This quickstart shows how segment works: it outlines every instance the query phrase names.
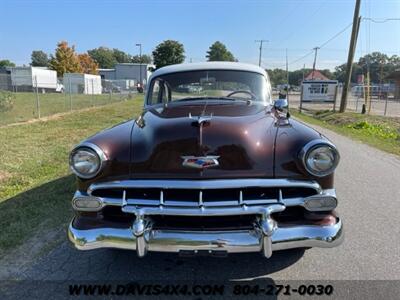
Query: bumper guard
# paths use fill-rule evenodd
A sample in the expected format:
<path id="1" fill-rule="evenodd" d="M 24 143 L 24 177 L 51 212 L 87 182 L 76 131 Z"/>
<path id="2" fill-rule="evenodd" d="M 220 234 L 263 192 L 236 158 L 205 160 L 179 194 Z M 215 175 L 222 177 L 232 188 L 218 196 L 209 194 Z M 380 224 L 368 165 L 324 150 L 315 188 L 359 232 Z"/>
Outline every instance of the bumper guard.
<path id="1" fill-rule="evenodd" d="M 251 230 L 224 231 L 189 231 L 153 230 L 148 219 L 140 218 L 136 220 L 130 228 L 111 228 L 79 229 L 74 227 L 73 220 L 69 226 L 68 235 L 70 240 L 79 250 L 88 250 L 100 248 L 115 248 L 135 250 L 140 258 L 146 255 L 147 251 L 156 252 L 194 252 L 205 251 L 211 254 L 218 254 L 218 252 L 235 253 L 262 252 L 265 257 L 270 258 L 273 251 L 286 249 L 308 247 L 317 247 L 328 248 L 340 245 L 343 240 L 342 221 L 338 217 L 334 225 L 299 225 L 280 227 L 271 217 L 259 220 Z"/>

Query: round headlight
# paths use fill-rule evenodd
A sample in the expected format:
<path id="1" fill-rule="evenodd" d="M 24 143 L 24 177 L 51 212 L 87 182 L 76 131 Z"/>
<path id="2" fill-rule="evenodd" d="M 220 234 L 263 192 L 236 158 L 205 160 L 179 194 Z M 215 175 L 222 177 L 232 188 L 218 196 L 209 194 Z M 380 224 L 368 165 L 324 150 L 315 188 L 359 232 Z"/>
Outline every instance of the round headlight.
<path id="1" fill-rule="evenodd" d="M 71 153 L 70 158 L 70 166 L 73 172 L 79 177 L 86 179 L 91 178 L 97 175 L 101 168 L 102 162 L 102 155 L 99 155 L 98 150 L 93 149 L 90 147 L 83 146 L 75 148 Z"/>
<path id="2" fill-rule="evenodd" d="M 338 152 L 334 145 L 326 141 L 321 140 L 317 140 L 311 142 L 304 147 L 301 154 L 302 156 L 302 160 L 306 170 L 312 175 L 319 177 L 327 176 L 333 172 L 337 166 L 339 162 L 340 157 Z"/>

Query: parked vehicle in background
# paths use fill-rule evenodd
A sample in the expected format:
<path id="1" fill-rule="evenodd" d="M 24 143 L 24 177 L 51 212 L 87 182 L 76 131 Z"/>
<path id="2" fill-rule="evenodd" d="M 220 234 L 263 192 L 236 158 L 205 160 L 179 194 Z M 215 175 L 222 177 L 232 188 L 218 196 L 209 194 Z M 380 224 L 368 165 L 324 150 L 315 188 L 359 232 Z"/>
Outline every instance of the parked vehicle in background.
<path id="1" fill-rule="evenodd" d="M 103 93 L 121 93 L 122 90 L 121 87 L 113 83 L 111 82 L 113 81 L 104 81 L 103 86 Z"/>
<path id="2" fill-rule="evenodd" d="M 137 92 L 139 93 L 143 93 L 144 89 L 143 85 L 139 82 L 137 84 Z"/>
<path id="3" fill-rule="evenodd" d="M 369 95 L 372 97 L 376 97 L 382 99 L 384 99 L 393 94 L 395 90 L 394 86 L 389 84 L 386 84 L 382 85 L 375 85 L 369 86 Z M 358 97 L 363 98 L 364 94 L 367 90 L 367 86 L 363 85 L 359 85 L 352 87 L 351 92 L 354 97 Z"/>
<path id="4" fill-rule="evenodd" d="M 60 93 L 64 93 L 64 85 L 58 82 L 57 83 L 56 88 L 56 92 Z"/>
<path id="5" fill-rule="evenodd" d="M 15 92 L 32 92 L 37 88 L 40 92 L 44 92 L 48 91 L 55 92 L 57 88 L 57 72 L 43 67 L 10 67 L 11 80 L 11 84 L 12 88 Z"/>
<path id="6" fill-rule="evenodd" d="M 334 171 L 339 162 L 339 153 L 335 146 L 321 134 L 300 122 L 289 118 L 287 99 L 272 100 L 270 83 L 265 70 L 256 66 L 237 63 L 210 62 L 174 65 L 158 69 L 149 79 L 143 111 L 139 117 L 101 132 L 83 141 L 73 149 L 70 155 L 70 167 L 77 177 L 77 189 L 72 201 L 75 216 L 68 229 L 69 240 L 80 250 L 110 247 L 135 250 L 141 258 L 149 251 L 179 253 L 185 255 L 203 254 L 221 256 L 231 253 L 260 252 L 268 259 L 274 251 L 292 248 L 339 246 L 343 238 L 342 222 L 335 211 L 337 200 L 334 185 Z"/>

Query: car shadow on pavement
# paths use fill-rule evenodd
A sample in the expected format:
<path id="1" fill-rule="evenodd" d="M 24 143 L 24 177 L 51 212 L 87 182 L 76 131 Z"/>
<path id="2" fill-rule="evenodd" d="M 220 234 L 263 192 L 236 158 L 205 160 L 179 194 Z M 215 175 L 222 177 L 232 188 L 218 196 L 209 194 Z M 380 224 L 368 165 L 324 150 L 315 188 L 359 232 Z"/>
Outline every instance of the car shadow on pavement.
<path id="1" fill-rule="evenodd" d="M 149 253 L 145 258 L 138 258 L 135 252 L 127 250 L 118 250 L 106 249 L 101 251 L 97 256 L 104 255 L 113 261 L 112 265 L 108 265 L 110 273 L 105 274 L 107 279 L 122 279 L 127 277 L 119 277 L 123 274 L 130 276 L 131 279 L 150 280 L 158 279 L 161 280 L 203 280 L 208 279 L 224 281 L 229 280 L 236 280 L 266 278 L 266 276 L 286 268 L 292 265 L 301 259 L 305 253 L 305 249 L 294 249 L 275 252 L 270 259 L 266 259 L 259 253 L 237 254 L 232 254 L 224 258 L 220 258 L 204 256 L 194 257 L 181 257 L 176 254 L 158 253 Z M 118 272 L 113 272 L 113 270 L 118 270 Z"/>

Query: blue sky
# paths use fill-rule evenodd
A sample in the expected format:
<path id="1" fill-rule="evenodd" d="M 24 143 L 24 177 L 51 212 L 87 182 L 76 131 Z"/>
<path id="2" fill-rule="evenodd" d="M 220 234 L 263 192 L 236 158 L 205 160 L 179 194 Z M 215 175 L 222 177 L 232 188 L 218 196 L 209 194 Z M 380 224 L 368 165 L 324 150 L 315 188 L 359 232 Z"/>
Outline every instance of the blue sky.
<path id="1" fill-rule="evenodd" d="M 52 54 L 58 41 L 65 40 L 74 45 L 79 53 L 101 46 L 121 49 L 131 54 L 137 54 L 138 50 L 135 43 L 143 43 L 143 53 L 150 53 L 158 43 L 166 39 L 176 39 L 185 45 L 187 61 L 204 61 L 207 49 L 214 41 L 218 40 L 226 44 L 229 50 L 242 62 L 258 63 L 258 46 L 255 42 L 256 38 L 269 40 L 263 50 L 263 66 L 267 68 L 284 67 L 285 61 L 285 48 L 288 48 L 289 62 L 298 61 L 290 64 L 290 69 L 312 66 L 313 54 L 309 55 L 303 59 L 298 59 L 310 52 L 313 47 L 321 45 L 352 22 L 355 0 L 325 0 L 221 1 L 204 0 L 200 1 L 114 1 L 30 0 L 0 0 L 0 59 L 9 59 L 19 64 L 29 64 L 31 51 L 39 49 Z M 400 21 L 391 21 L 383 23 L 375 23 L 364 21 L 361 26 L 356 57 L 374 51 L 381 51 L 391 55 L 400 55 Z M 349 28 L 319 51 L 317 63 L 317 68 L 331 68 L 346 61 L 351 28 Z M 362 0 L 361 15 L 375 19 L 390 18 L 400 18 L 400 0 Z"/>

